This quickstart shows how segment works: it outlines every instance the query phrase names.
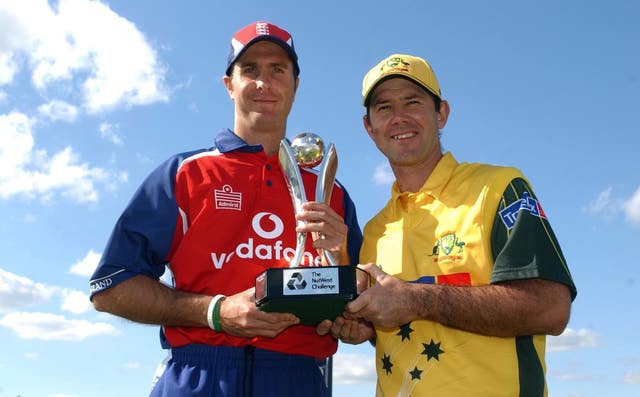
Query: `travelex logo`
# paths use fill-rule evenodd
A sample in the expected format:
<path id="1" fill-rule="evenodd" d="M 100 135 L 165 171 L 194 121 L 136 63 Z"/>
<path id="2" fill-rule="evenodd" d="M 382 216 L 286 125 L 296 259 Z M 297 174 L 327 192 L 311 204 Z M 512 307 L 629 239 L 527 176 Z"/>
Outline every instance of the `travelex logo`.
<path id="1" fill-rule="evenodd" d="M 249 237 L 246 241 L 239 244 L 230 252 L 212 252 L 211 256 L 213 264 L 216 269 L 221 269 L 224 264 L 229 262 L 235 255 L 239 258 L 252 260 L 279 261 L 284 260 L 288 261 L 292 260 L 295 254 L 295 247 L 284 247 L 283 242 L 280 238 L 284 231 L 284 223 L 281 218 L 272 213 L 266 212 L 260 212 L 253 217 L 251 224 L 254 233 L 265 240 L 274 240 L 268 244 L 256 244 L 254 237 Z M 322 265 L 322 258 L 305 250 L 303 257 L 302 262 L 311 266 L 318 267 Z"/>
<path id="2" fill-rule="evenodd" d="M 520 210 L 526 211 L 533 215 L 542 219 L 546 219 L 546 216 L 539 202 L 534 197 L 530 197 L 529 193 L 525 191 L 521 198 L 499 212 L 501 218 L 507 229 L 513 228 L 517 219 L 518 214 Z"/>

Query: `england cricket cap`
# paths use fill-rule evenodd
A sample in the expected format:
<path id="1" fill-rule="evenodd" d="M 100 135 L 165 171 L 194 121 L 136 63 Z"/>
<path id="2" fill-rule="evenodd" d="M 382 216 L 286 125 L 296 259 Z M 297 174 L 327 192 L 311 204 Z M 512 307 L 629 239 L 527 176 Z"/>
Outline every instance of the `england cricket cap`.
<path id="1" fill-rule="evenodd" d="M 263 21 L 258 21 L 246 26 L 235 33 L 231 41 L 231 46 L 227 62 L 226 76 L 229 76 L 234 62 L 241 56 L 248 47 L 257 42 L 263 40 L 267 40 L 275 43 L 281 46 L 288 54 L 293 64 L 295 77 L 299 75 L 298 57 L 295 51 L 292 37 L 287 31 L 271 23 Z"/>
<path id="2" fill-rule="evenodd" d="M 409 55 L 395 54 L 388 57 L 379 63 L 366 74 L 363 80 L 362 94 L 363 98 L 363 105 L 368 106 L 369 98 L 373 90 L 379 83 L 388 78 L 395 76 L 407 78 L 414 82 L 438 98 L 442 99 L 439 85 L 436 77 L 430 65 L 424 59 Z"/>

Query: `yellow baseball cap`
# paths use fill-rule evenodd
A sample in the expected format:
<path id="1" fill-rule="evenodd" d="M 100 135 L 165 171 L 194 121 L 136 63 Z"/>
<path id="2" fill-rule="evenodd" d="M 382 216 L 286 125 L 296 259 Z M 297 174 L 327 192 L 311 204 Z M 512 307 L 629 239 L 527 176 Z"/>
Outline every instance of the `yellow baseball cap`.
<path id="1" fill-rule="evenodd" d="M 439 85 L 436 77 L 430 65 L 422 58 L 409 55 L 399 54 L 393 54 L 379 63 L 366 74 L 363 80 L 362 97 L 363 95 L 363 105 L 367 106 L 370 94 L 379 82 L 391 76 L 400 76 L 408 78 L 416 83 L 440 99 L 442 99 Z"/>

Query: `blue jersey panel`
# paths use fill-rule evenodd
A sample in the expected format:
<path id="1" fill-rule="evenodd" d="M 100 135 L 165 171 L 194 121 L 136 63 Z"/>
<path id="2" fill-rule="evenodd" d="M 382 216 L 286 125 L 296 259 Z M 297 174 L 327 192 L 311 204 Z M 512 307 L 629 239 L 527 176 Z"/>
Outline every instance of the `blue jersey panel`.
<path id="1" fill-rule="evenodd" d="M 97 268 L 90 281 L 91 296 L 102 290 L 113 286 L 131 277 L 138 275 L 146 275 L 157 279 L 164 273 L 168 255 L 175 232 L 175 228 L 178 217 L 178 209 L 174 194 L 175 178 L 178 167 L 184 158 L 206 150 L 202 149 L 173 156 L 158 167 L 149 175 L 137 190 L 116 224 Z"/>

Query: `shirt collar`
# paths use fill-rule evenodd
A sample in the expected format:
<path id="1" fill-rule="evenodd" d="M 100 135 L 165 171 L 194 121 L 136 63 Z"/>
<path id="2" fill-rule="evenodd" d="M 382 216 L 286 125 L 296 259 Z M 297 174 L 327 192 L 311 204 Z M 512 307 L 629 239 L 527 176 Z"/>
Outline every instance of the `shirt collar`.
<path id="1" fill-rule="evenodd" d="M 439 198 L 448 182 L 452 177 L 458 163 L 454 157 L 450 152 L 446 152 L 438 162 L 436 166 L 418 192 L 412 193 L 400 192 L 397 181 L 392 185 L 392 198 L 394 201 L 404 195 L 408 198 L 419 202 L 425 199 L 427 195 L 435 198 Z"/>
<path id="2" fill-rule="evenodd" d="M 252 153 L 263 151 L 262 145 L 251 145 L 247 143 L 233 132 L 229 129 L 224 129 L 218 133 L 214 141 L 215 142 L 215 146 L 221 153 L 225 153 L 233 151 L 249 152 Z"/>

